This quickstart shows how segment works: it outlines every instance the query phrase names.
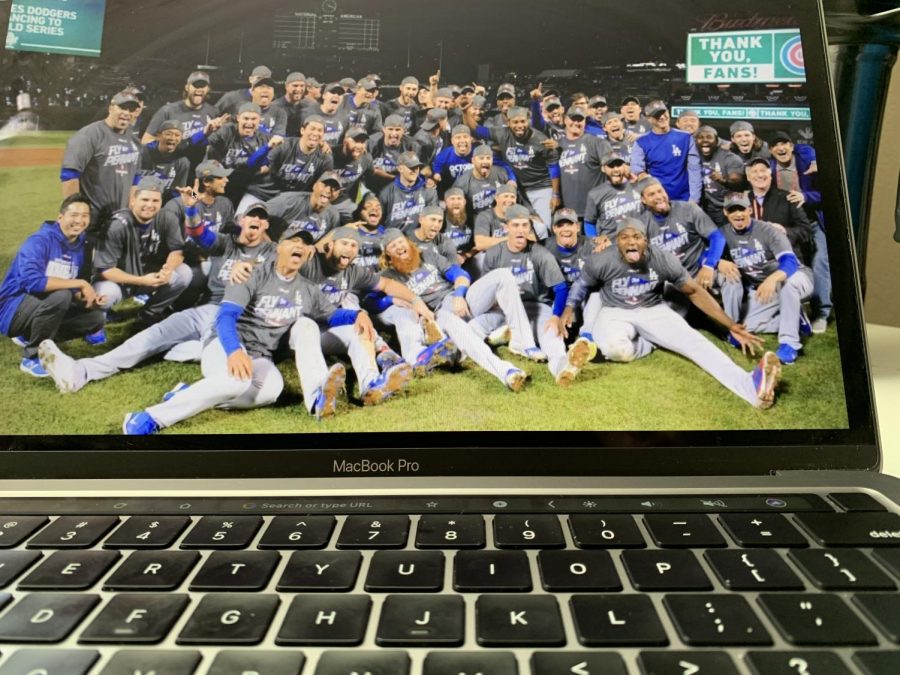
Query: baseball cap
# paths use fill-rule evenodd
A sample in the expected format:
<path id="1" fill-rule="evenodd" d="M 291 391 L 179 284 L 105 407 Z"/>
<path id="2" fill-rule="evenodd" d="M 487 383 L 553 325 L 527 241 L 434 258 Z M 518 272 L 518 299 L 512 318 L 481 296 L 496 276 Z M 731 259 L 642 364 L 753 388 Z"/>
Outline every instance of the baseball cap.
<path id="1" fill-rule="evenodd" d="M 713 127 L 709 125 L 703 125 L 698 128 L 697 133 L 698 135 L 702 133 L 710 133 L 718 139 L 718 134 L 717 130 Z"/>
<path id="2" fill-rule="evenodd" d="M 621 102 L 621 106 L 624 106 L 630 103 L 634 103 L 640 105 L 639 99 L 635 96 L 625 96 Z"/>
<path id="3" fill-rule="evenodd" d="M 262 77 L 255 80 L 250 89 L 254 89 L 261 86 L 268 86 L 274 88 L 276 82 L 270 77 Z"/>
<path id="4" fill-rule="evenodd" d="M 475 87 L 470 84 L 465 84 L 467 85 L 462 85 L 460 89 L 460 93 L 465 93 L 469 92 L 474 93 L 475 91 Z"/>
<path id="5" fill-rule="evenodd" d="M 207 160 L 200 163 L 195 170 L 196 176 L 200 179 L 210 177 L 228 177 L 234 170 L 226 168 L 217 160 Z"/>
<path id="6" fill-rule="evenodd" d="M 413 76 L 408 76 L 403 78 L 401 82 L 401 86 L 413 84 L 411 85 L 419 86 L 419 82 L 417 78 Z"/>
<path id="7" fill-rule="evenodd" d="M 120 91 L 113 96 L 110 101 L 112 105 L 121 106 L 128 104 L 132 104 L 139 105 L 140 103 L 139 99 L 134 94 L 129 91 Z"/>
<path id="8" fill-rule="evenodd" d="M 379 88 L 373 80 L 366 78 L 364 78 L 355 83 L 355 87 L 364 89 L 366 91 L 373 91 Z"/>
<path id="9" fill-rule="evenodd" d="M 383 127 L 404 127 L 404 121 L 402 117 L 395 114 L 391 114 L 386 117 L 383 122 Z"/>
<path id="10" fill-rule="evenodd" d="M 487 101 L 485 97 L 480 95 L 475 95 L 471 101 L 471 106 L 475 107 L 482 108 L 486 105 Z"/>
<path id="11" fill-rule="evenodd" d="M 792 143 L 792 140 L 790 134 L 784 131 L 777 131 L 770 137 L 769 141 L 769 145 L 773 146 L 779 143 L 785 142 Z"/>
<path id="12" fill-rule="evenodd" d="M 300 225 L 292 225 L 285 229 L 279 238 L 279 242 L 285 241 L 289 239 L 298 238 L 306 245 L 312 245 L 314 241 L 312 234 L 307 231 L 302 229 Z"/>
<path id="13" fill-rule="evenodd" d="M 345 87 L 338 82 L 333 82 L 326 85 L 323 89 L 324 93 L 336 93 L 343 94 Z"/>
<path id="14" fill-rule="evenodd" d="M 384 249 L 390 244 L 395 241 L 401 238 L 405 238 L 405 234 L 401 230 L 397 228 L 387 228 L 382 237 L 382 245 Z"/>
<path id="15" fill-rule="evenodd" d="M 517 190 L 516 186 L 509 183 L 505 183 L 496 190 L 495 195 L 508 194 L 516 194 Z"/>
<path id="16" fill-rule="evenodd" d="M 382 82 L 382 78 L 376 73 L 370 73 L 365 75 L 366 79 L 369 79 L 373 81 L 380 87 L 380 86 Z"/>
<path id="17" fill-rule="evenodd" d="M 560 98 L 560 93 L 558 89 L 551 88 L 543 90 L 543 98 L 545 99 L 549 97 L 553 97 Z"/>
<path id="18" fill-rule="evenodd" d="M 316 182 L 327 183 L 331 183 L 337 186 L 338 189 L 342 189 L 342 182 L 340 174 L 338 171 L 327 171 L 322 174 L 317 178 Z"/>
<path id="19" fill-rule="evenodd" d="M 442 120 L 447 118 L 446 110 L 439 108 L 431 108 L 428 112 L 424 121 L 421 123 L 420 128 L 426 130 L 430 130 L 438 126 L 441 121 Z"/>
<path id="20" fill-rule="evenodd" d="M 346 89 L 349 88 L 351 89 L 356 87 L 358 83 L 354 78 L 350 77 L 344 77 L 339 80 L 339 84 Z"/>
<path id="21" fill-rule="evenodd" d="M 571 107 L 566 113 L 566 117 L 573 119 L 579 118 L 584 119 L 588 116 L 586 112 L 583 107 Z"/>
<path id="22" fill-rule="evenodd" d="M 263 65 L 255 67 L 251 72 L 251 77 L 258 78 L 272 78 L 272 71 L 267 67 Z"/>
<path id="23" fill-rule="evenodd" d="M 507 83 L 503 83 L 498 86 L 496 97 L 499 98 L 504 95 L 515 97 L 515 88 L 513 84 Z"/>
<path id="24" fill-rule="evenodd" d="M 359 140 L 368 139 L 368 133 L 364 127 L 360 126 L 353 126 L 346 131 L 346 136 L 354 140 Z"/>
<path id="25" fill-rule="evenodd" d="M 762 164 L 769 168 L 770 165 L 769 160 L 764 157 L 760 155 L 756 155 L 749 160 L 746 165 L 748 168 L 758 164 Z"/>
<path id="26" fill-rule="evenodd" d="M 422 209 L 419 216 L 439 216 L 443 217 L 444 211 L 440 206 L 434 205 L 430 205 Z"/>
<path id="27" fill-rule="evenodd" d="M 250 215 L 254 213 L 261 213 L 267 220 L 269 217 L 269 211 L 266 203 L 262 202 L 254 202 L 240 215 Z"/>
<path id="28" fill-rule="evenodd" d="M 754 134 L 754 129 L 753 125 L 749 122 L 745 121 L 736 121 L 728 128 L 732 136 L 736 133 L 740 131 L 748 131 Z"/>
<path id="29" fill-rule="evenodd" d="M 685 118 L 692 117 L 699 119 L 700 116 L 697 110 L 691 109 L 685 109 L 679 114 L 677 119 L 681 119 Z"/>
<path id="30" fill-rule="evenodd" d="M 660 100 L 653 100 L 644 107 L 644 114 L 648 117 L 655 117 L 667 111 L 668 109 L 664 102 Z"/>
<path id="31" fill-rule="evenodd" d="M 529 112 L 525 107 L 516 106 L 511 108 L 507 113 L 507 118 L 511 120 L 512 119 L 520 117 L 529 117 Z"/>
<path id="32" fill-rule="evenodd" d="M 599 95 L 595 95 L 589 99 L 588 103 L 588 107 L 593 108 L 603 106 L 607 106 L 607 100 L 605 96 Z"/>
<path id="33" fill-rule="evenodd" d="M 136 187 L 137 191 L 154 191 L 162 194 L 165 189 L 164 183 L 154 176 L 145 176 L 141 178 Z"/>
<path id="34" fill-rule="evenodd" d="M 454 126 L 451 132 L 451 136 L 462 135 L 467 135 L 471 136 L 471 131 L 469 127 L 460 123 L 459 125 Z"/>
<path id="35" fill-rule="evenodd" d="M 646 224 L 640 220 L 632 217 L 626 217 L 616 222 L 616 234 L 618 234 L 624 230 L 630 228 L 635 230 L 646 236 L 647 232 Z"/>
<path id="36" fill-rule="evenodd" d="M 458 97 L 461 93 L 461 89 L 458 85 L 452 84 L 447 87 L 450 91 L 451 92 L 451 96 L 454 98 Z"/>
<path id="37" fill-rule="evenodd" d="M 509 206 L 505 214 L 505 218 L 507 221 L 519 219 L 530 219 L 531 215 L 528 209 L 524 206 L 518 204 L 514 204 Z"/>
<path id="38" fill-rule="evenodd" d="M 614 119 L 622 119 L 622 115 L 620 113 L 613 111 L 609 111 L 603 115 L 600 122 L 604 125 L 610 121 Z"/>
<path id="39" fill-rule="evenodd" d="M 306 78 L 304 74 L 300 72 L 293 72 L 287 75 L 285 81 L 285 85 L 293 82 L 306 82 Z"/>
<path id="40" fill-rule="evenodd" d="M 561 102 L 558 98 L 554 97 L 550 97 L 545 100 L 543 105 L 545 110 L 549 110 L 557 108 L 562 106 Z"/>
<path id="41" fill-rule="evenodd" d="M 659 180 L 651 176 L 647 176 L 637 182 L 636 187 L 639 193 L 643 193 L 647 188 L 657 185 L 661 185 Z"/>
<path id="42" fill-rule="evenodd" d="M 450 187 L 444 194 L 445 199 L 452 196 L 460 196 L 465 198 L 465 193 L 461 188 L 457 187 Z"/>
<path id="43" fill-rule="evenodd" d="M 166 120 L 161 123 L 158 128 L 158 132 L 169 130 L 177 130 L 182 131 L 181 125 L 178 121 L 170 119 L 171 120 Z"/>
<path id="44" fill-rule="evenodd" d="M 311 115 L 304 118 L 301 125 L 301 128 L 305 128 L 308 124 L 313 123 L 318 123 L 324 126 L 325 122 L 324 118 L 318 115 Z"/>
<path id="45" fill-rule="evenodd" d="M 336 241 L 340 239 L 346 239 L 354 241 L 358 243 L 359 241 L 359 233 L 357 229 L 346 226 L 341 226 L 332 231 L 332 240 Z"/>
<path id="46" fill-rule="evenodd" d="M 312 77 L 310 77 L 306 79 L 307 84 L 309 88 L 320 88 L 322 85 L 319 81 Z"/>
<path id="47" fill-rule="evenodd" d="M 474 148 L 473 152 L 473 156 L 480 156 L 484 155 L 493 156 L 493 152 L 490 146 L 486 144 L 479 144 Z"/>
<path id="48" fill-rule="evenodd" d="M 449 87 L 438 88 L 435 94 L 435 98 L 454 98 L 452 91 Z"/>
<path id="49" fill-rule="evenodd" d="M 423 166 L 423 163 L 416 153 L 412 151 L 407 151 L 400 154 L 398 158 L 398 164 L 411 169 Z"/>
<path id="50" fill-rule="evenodd" d="M 574 223 L 578 223 L 578 217 L 576 212 L 570 208 L 560 208 L 555 213 L 552 220 L 552 224 L 555 225 L 563 221 Z"/>
<path id="51" fill-rule="evenodd" d="M 733 207 L 738 206 L 745 208 L 745 209 L 750 207 L 750 201 L 746 193 L 742 192 L 731 192 L 724 197 L 723 204 L 723 208 L 727 210 Z"/>
<path id="52" fill-rule="evenodd" d="M 239 106 L 237 111 L 238 115 L 245 113 L 255 113 L 261 115 L 262 113 L 261 108 L 258 104 L 250 102 L 246 102 Z"/>
<path id="53" fill-rule="evenodd" d="M 614 151 L 606 152 L 601 159 L 601 164 L 604 166 L 609 166 L 617 162 L 626 163 L 625 159 L 621 153 Z"/>
<path id="54" fill-rule="evenodd" d="M 187 83 L 192 85 L 197 86 L 197 83 L 202 82 L 206 83 L 208 86 L 210 83 L 210 78 L 207 72 L 201 71 L 195 71 L 190 73 L 186 81 Z"/>

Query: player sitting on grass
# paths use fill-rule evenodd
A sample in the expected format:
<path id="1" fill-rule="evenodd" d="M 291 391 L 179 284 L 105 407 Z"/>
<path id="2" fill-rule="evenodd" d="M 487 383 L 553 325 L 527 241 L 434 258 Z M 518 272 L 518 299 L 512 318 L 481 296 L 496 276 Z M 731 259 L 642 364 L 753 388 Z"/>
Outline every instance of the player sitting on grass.
<path id="1" fill-rule="evenodd" d="M 375 330 L 365 312 L 335 308 L 318 287 L 298 273 L 309 254 L 309 245 L 304 242 L 300 231 L 287 230 L 278 243 L 276 260 L 256 269 L 247 283 L 230 285 L 227 289 L 216 319 L 216 335 L 204 348 L 201 365 L 204 378 L 160 403 L 140 412 L 127 414 L 123 423 L 124 433 L 131 435 L 151 434 L 211 408 L 246 409 L 274 404 L 283 389 L 283 377 L 271 359 L 281 340 L 290 332 L 289 341 L 294 353 L 305 405 L 308 411 L 319 419 L 336 414 L 337 393 L 343 388 L 346 374 L 342 363 L 327 367 L 320 345 L 321 337 L 318 320 L 333 327 L 352 324 L 365 337 L 372 339 Z"/>
<path id="2" fill-rule="evenodd" d="M 775 353 L 766 352 L 752 372 L 746 372 L 662 301 L 665 282 L 673 283 L 699 309 L 726 328 L 743 350 L 752 354 L 762 341 L 726 315 L 708 292 L 692 279 L 674 255 L 649 246 L 645 223 L 633 218 L 626 218 L 619 223 L 615 245 L 590 258 L 570 292 L 563 318 L 568 325 L 574 308 L 588 289 L 600 287 L 602 306 L 592 332 L 604 357 L 611 361 L 628 362 L 646 356 L 657 346 L 677 353 L 694 362 L 734 393 L 756 407 L 767 408 L 774 404 L 774 392 L 781 373 L 781 365 Z"/>

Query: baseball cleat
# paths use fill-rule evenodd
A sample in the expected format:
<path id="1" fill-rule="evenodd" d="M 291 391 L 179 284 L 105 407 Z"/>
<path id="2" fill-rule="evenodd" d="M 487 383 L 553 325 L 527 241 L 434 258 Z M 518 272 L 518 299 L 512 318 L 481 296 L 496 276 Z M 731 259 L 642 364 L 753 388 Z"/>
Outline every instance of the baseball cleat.
<path id="1" fill-rule="evenodd" d="M 752 376 L 757 398 L 757 407 L 764 409 L 770 408 L 774 404 L 775 398 L 775 390 L 780 380 L 782 372 L 782 365 L 776 354 L 772 352 L 766 352 L 752 372 Z"/>
<path id="2" fill-rule="evenodd" d="M 819 317 L 812 321 L 811 330 L 813 334 L 822 334 L 826 332 L 828 326 L 828 322 L 826 317 Z"/>
<path id="3" fill-rule="evenodd" d="M 140 411 L 135 413 L 126 413 L 122 426 L 123 432 L 127 435 L 150 435 L 158 432 L 160 428 L 158 424 L 149 414 L 144 411 Z"/>
<path id="4" fill-rule="evenodd" d="M 800 336 L 805 337 L 812 335 L 813 331 L 812 325 L 805 313 L 806 312 L 801 311 L 799 321 L 799 330 Z"/>
<path id="5" fill-rule="evenodd" d="M 27 346 L 28 341 L 25 336 L 16 336 L 11 338 L 12 343 L 19 347 L 23 348 Z"/>
<path id="6" fill-rule="evenodd" d="M 408 384 L 412 378 L 412 369 L 406 362 L 401 362 L 384 371 L 379 377 L 372 381 L 361 397 L 364 406 L 376 405 L 388 399 Z"/>
<path id="7" fill-rule="evenodd" d="M 60 393 L 73 393 L 79 389 L 75 380 L 75 360 L 61 351 L 54 341 L 48 339 L 41 342 L 38 351 L 38 357 L 42 366 L 53 380 Z"/>
<path id="8" fill-rule="evenodd" d="M 93 333 L 88 334 L 84 336 L 84 341 L 90 345 L 101 345 L 106 343 L 107 339 L 106 333 L 104 328 L 101 328 Z"/>
<path id="9" fill-rule="evenodd" d="M 149 294 L 138 294 L 133 296 L 133 300 L 137 305 L 141 306 L 145 306 L 149 302 L 150 296 Z"/>
<path id="10" fill-rule="evenodd" d="M 523 370 L 516 368 L 511 368 L 506 374 L 504 380 L 507 387 L 512 391 L 517 393 L 521 391 L 524 387 L 528 378 L 528 374 Z"/>
<path id="11" fill-rule="evenodd" d="M 579 338 L 583 338 L 588 341 L 590 349 L 590 354 L 587 361 L 592 361 L 597 357 L 598 348 L 593 336 L 589 331 L 584 331 L 579 334 Z"/>
<path id="12" fill-rule="evenodd" d="M 785 343 L 781 343 L 777 349 L 775 354 L 781 362 L 783 364 L 792 364 L 797 360 L 800 350 L 796 349 Z"/>
<path id="13" fill-rule="evenodd" d="M 420 352 L 413 367 L 415 375 L 421 377 L 428 375 L 438 366 L 453 363 L 454 352 L 459 353 L 455 346 L 448 338 L 444 339 L 427 347 Z"/>
<path id="14" fill-rule="evenodd" d="M 168 401 L 180 392 L 184 390 L 189 388 L 189 384 L 183 382 L 179 382 L 171 389 L 164 394 L 162 398 L 163 403 Z"/>
<path id="15" fill-rule="evenodd" d="M 486 339 L 487 342 L 490 346 L 495 347 L 508 344 L 511 338 L 511 328 L 507 325 L 503 325 L 489 333 Z"/>
<path id="16" fill-rule="evenodd" d="M 400 363 L 407 363 L 399 354 L 388 348 L 376 354 L 376 364 L 380 371 L 384 371 Z"/>
<path id="17" fill-rule="evenodd" d="M 445 336 L 436 321 L 426 318 L 422 318 L 422 324 L 425 341 L 424 341 L 427 346 L 443 340 Z"/>
<path id="18" fill-rule="evenodd" d="M 570 386 L 586 363 L 590 360 L 591 350 L 591 344 L 585 337 L 579 337 L 569 348 L 567 352 L 567 364 L 556 377 L 556 383 L 562 387 L 566 387 Z"/>
<path id="19" fill-rule="evenodd" d="M 346 378 L 346 371 L 343 365 L 338 363 L 332 366 L 329 370 L 326 380 L 317 392 L 312 412 L 318 420 L 332 416 L 336 413 L 337 403 L 337 397 L 340 391 L 344 386 Z"/>
<path id="20" fill-rule="evenodd" d="M 44 378 L 49 376 L 49 374 L 44 368 L 38 358 L 34 357 L 35 358 L 23 358 L 20 364 L 20 370 L 25 373 L 37 378 Z"/>
<path id="21" fill-rule="evenodd" d="M 534 362 L 542 363 L 547 362 L 548 358 L 546 354 L 537 347 L 530 347 L 523 349 L 518 348 L 510 345 L 508 348 L 512 354 L 522 357 Z"/>

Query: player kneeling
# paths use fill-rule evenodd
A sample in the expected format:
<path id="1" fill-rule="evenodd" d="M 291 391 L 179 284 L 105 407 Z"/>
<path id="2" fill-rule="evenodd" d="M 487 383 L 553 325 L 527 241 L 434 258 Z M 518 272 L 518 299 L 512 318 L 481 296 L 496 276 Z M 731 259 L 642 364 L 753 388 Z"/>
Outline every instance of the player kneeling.
<path id="1" fill-rule="evenodd" d="M 210 408 L 245 409 L 260 407 L 274 403 L 283 389 L 283 378 L 271 358 L 281 340 L 290 330 L 290 343 L 293 348 L 305 405 L 310 413 L 321 419 L 336 413 L 336 398 L 345 381 L 345 368 L 340 363 L 328 368 L 321 350 L 319 320 L 333 327 L 352 324 L 363 334 L 374 335 L 374 329 L 366 312 L 335 308 L 316 285 L 297 273 L 309 255 L 299 231 L 289 231 L 279 241 L 276 260 L 256 269 L 248 282 L 228 286 L 216 320 L 216 336 L 204 348 L 200 365 L 204 378 L 160 403 L 140 412 L 127 414 L 123 424 L 124 433 L 132 435 L 151 434 Z"/>
<path id="2" fill-rule="evenodd" d="M 734 393 L 758 408 L 769 408 L 774 402 L 774 391 L 781 374 L 781 363 L 774 353 L 766 352 L 755 369 L 749 373 L 743 370 L 664 302 L 662 292 L 667 281 L 687 296 L 696 307 L 728 330 L 735 341 L 752 354 L 762 341 L 728 317 L 706 290 L 693 280 L 674 254 L 648 246 L 646 225 L 635 218 L 626 218 L 618 223 L 615 245 L 588 259 L 580 278 L 573 284 L 563 316 L 564 323 L 571 321 L 572 313 L 587 291 L 599 287 L 602 303 L 593 331 L 599 349 L 607 360 L 625 362 L 646 356 L 657 346 L 677 353 L 694 362 Z"/>

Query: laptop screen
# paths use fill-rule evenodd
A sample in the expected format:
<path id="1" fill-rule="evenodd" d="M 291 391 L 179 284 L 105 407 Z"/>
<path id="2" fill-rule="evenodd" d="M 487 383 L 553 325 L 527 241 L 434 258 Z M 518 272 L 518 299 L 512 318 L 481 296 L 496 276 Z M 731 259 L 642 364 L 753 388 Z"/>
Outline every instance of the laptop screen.
<path id="1" fill-rule="evenodd" d="M 706 462 L 701 471 L 736 472 L 822 465 L 867 467 L 875 464 L 874 427 L 818 3 L 761 1 L 741 7 L 715 0 L 627 4 L 590 0 L 552 6 L 531 0 L 439 3 L 357 0 L 193 4 L 190 12 L 174 2 L 18 0 L 1 8 L 8 35 L 2 58 L 0 305 L 4 445 L 17 452 L 52 451 L 68 473 L 114 474 L 119 468 L 83 467 L 81 452 L 133 452 L 129 471 L 171 473 L 151 453 L 178 450 L 199 473 L 331 475 L 335 455 L 385 457 L 404 449 L 409 473 L 509 473 L 497 460 L 521 448 L 521 473 L 624 472 Z M 230 469 L 202 458 L 232 450 Z"/>

